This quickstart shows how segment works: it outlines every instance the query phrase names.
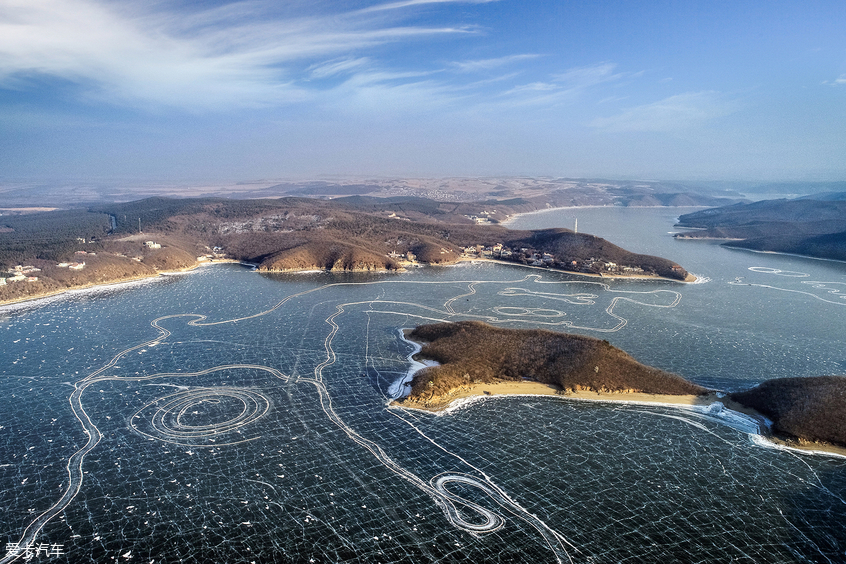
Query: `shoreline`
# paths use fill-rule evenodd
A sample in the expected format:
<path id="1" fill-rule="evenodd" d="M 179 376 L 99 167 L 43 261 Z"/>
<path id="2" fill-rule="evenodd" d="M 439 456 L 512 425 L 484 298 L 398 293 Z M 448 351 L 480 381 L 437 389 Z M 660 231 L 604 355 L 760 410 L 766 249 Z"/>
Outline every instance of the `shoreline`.
<path id="1" fill-rule="evenodd" d="M 557 386 L 529 380 L 517 381 L 501 380 L 493 383 L 467 384 L 447 395 L 421 401 L 408 401 L 407 397 L 393 399 L 386 408 L 414 410 L 437 416 L 447 415 L 469 405 L 498 398 L 522 397 L 554 397 L 565 400 L 627 405 L 657 405 L 685 410 L 692 408 L 703 414 L 710 414 L 716 403 L 722 405 L 715 414 L 724 413 L 727 419 L 745 419 L 755 423 L 756 431 L 748 434 L 762 447 L 782 449 L 806 454 L 832 456 L 846 458 L 846 448 L 828 443 L 814 443 L 798 439 L 783 439 L 761 431 L 770 429 L 771 423 L 762 413 L 727 398 L 723 392 L 712 391 L 699 395 L 685 395 L 651 394 L 639 392 L 599 392 L 583 390 L 566 392 Z M 421 362 L 411 358 L 428 342 L 408 338 L 412 329 L 404 328 L 399 331 L 402 340 L 412 345 L 415 349 L 408 357 L 410 362 L 418 363 L 419 367 L 412 366 L 402 380 L 410 382 L 416 372 L 427 367 Z M 731 426 L 727 420 L 722 423 Z"/>
<path id="2" fill-rule="evenodd" d="M 846 260 L 842 260 L 823 257 L 817 257 L 809 255 L 805 255 L 776 251 L 767 251 L 736 246 L 728 244 L 722 244 L 727 248 L 763 254 L 770 254 L 795 257 L 816 260 L 846 264 Z M 734 241 L 738 239 L 730 239 L 729 241 Z"/>
<path id="3" fill-rule="evenodd" d="M 711 406 L 717 403 L 723 404 L 720 412 L 727 413 L 727 420 L 733 417 L 754 421 L 758 430 L 749 434 L 761 447 L 781 449 L 815 455 L 846 457 L 846 448 L 827 443 L 815 443 L 793 439 L 789 440 L 769 435 L 760 431 L 768 428 L 768 419 L 756 411 L 723 397 L 714 391 L 701 395 L 665 395 L 641 393 L 606 393 L 586 391 L 563 392 L 559 387 L 534 381 L 500 381 L 487 384 L 470 384 L 443 398 L 437 398 L 436 402 L 399 400 L 392 401 L 387 407 L 425 412 L 435 416 L 448 415 L 457 410 L 479 402 L 503 398 L 526 397 L 553 397 L 563 400 L 624 405 L 646 406 L 653 405 L 682 409 L 694 408 L 699 413 L 707 415 L 711 413 Z M 727 421 L 721 421 L 727 425 L 734 427 Z"/>
<path id="4" fill-rule="evenodd" d="M 574 206 L 563 206 L 551 207 L 525 212 L 520 212 L 509 215 L 507 215 L 505 220 L 499 222 L 500 225 L 506 226 L 514 220 L 525 215 L 534 215 L 557 210 L 582 209 L 597 209 L 608 208 L 631 209 L 656 209 L 665 208 L 669 209 L 694 208 L 706 209 L 710 206 L 695 205 L 687 206 L 619 206 L 611 204 L 609 205 L 596 205 Z"/>
<path id="5" fill-rule="evenodd" d="M 657 404 L 675 406 L 698 406 L 707 407 L 715 401 L 724 401 L 716 397 L 716 391 L 699 396 L 687 395 L 651 394 L 638 392 L 597 392 L 585 390 L 566 392 L 557 386 L 530 380 L 514 381 L 500 380 L 492 383 L 467 384 L 445 396 L 419 401 L 404 399 L 391 404 L 399 407 L 420 410 L 438 414 L 455 408 L 454 403 L 469 399 L 482 399 L 498 397 L 533 396 L 555 396 L 560 398 L 581 401 L 640 404 Z"/>
<path id="6" fill-rule="evenodd" d="M 95 283 L 90 283 L 78 286 L 69 287 L 35 296 L 29 296 L 2 301 L 0 301 L 0 308 L 12 305 L 17 305 L 35 301 L 57 297 L 70 292 L 83 291 L 114 286 L 136 284 L 140 282 L 155 280 L 160 276 L 178 275 L 188 273 L 200 267 L 213 264 L 234 263 L 240 262 L 233 260 L 226 259 L 213 262 L 198 262 L 192 266 L 181 269 L 164 271 L 158 271 L 153 274 Z"/>
<path id="7" fill-rule="evenodd" d="M 507 261 L 487 258 L 461 257 L 454 263 L 482 261 L 495 263 L 552 272 L 557 272 L 579 276 L 594 278 L 618 280 L 659 280 L 683 283 L 695 283 L 698 279 L 696 276 L 688 272 L 688 276 L 683 280 L 659 276 L 637 275 L 606 275 L 581 272 L 577 272 L 547 267 L 527 265 L 511 261 Z"/>
<path id="8" fill-rule="evenodd" d="M 42 294 L 0 301 L 0 308 L 11 305 L 20 304 L 59 296 L 68 292 L 125 284 L 129 284 L 157 278 L 157 277 L 185 273 L 204 266 L 219 264 L 235 263 L 250 266 L 256 271 L 262 273 L 309 273 L 334 272 L 330 270 L 298 269 L 274 270 L 259 270 L 255 265 L 232 259 L 218 259 L 220 260 L 197 262 L 192 266 L 177 270 L 161 271 L 148 275 L 117 280 L 113 280 L 70 287 Z M 466 262 L 487 262 L 509 266 L 562 273 L 592 278 L 623 280 L 627 279 L 636 280 L 659 280 L 682 283 L 694 283 L 699 279 L 694 275 L 688 272 L 688 277 L 684 280 L 675 279 L 658 276 L 621 275 L 607 275 L 569 271 L 546 267 L 538 267 L 507 261 L 485 258 L 462 257 L 452 263 L 444 264 L 419 264 L 420 267 L 454 266 Z M 399 274 L 409 271 L 405 267 L 395 270 L 387 269 L 377 270 L 343 271 L 348 272 L 382 274 Z"/>

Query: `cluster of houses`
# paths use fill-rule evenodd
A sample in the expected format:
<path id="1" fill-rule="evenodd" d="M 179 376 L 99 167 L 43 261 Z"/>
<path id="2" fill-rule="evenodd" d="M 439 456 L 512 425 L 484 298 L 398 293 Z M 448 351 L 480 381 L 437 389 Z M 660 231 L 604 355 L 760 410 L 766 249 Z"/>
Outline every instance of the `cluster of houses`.
<path id="1" fill-rule="evenodd" d="M 471 258 L 500 258 L 510 260 L 513 255 L 512 250 L 499 243 L 492 246 L 483 246 L 481 245 L 469 246 L 462 249 L 463 256 Z"/>
<path id="2" fill-rule="evenodd" d="M 394 251 L 388 254 L 388 256 L 394 259 L 407 261 L 413 263 L 417 258 L 415 254 L 410 251 L 403 253 L 398 253 Z"/>
<path id="3" fill-rule="evenodd" d="M 19 282 L 23 281 L 36 282 L 39 277 L 32 275 L 42 270 L 38 268 L 30 265 L 18 265 L 6 271 L 13 276 L 6 278 L 0 278 L 0 285 L 5 285 L 9 282 Z"/>
<path id="4" fill-rule="evenodd" d="M 538 251 L 532 248 L 511 249 L 500 243 L 492 246 L 484 246 L 480 245 L 464 247 L 461 252 L 465 258 L 478 258 L 499 259 L 539 267 L 553 267 L 573 271 L 597 273 L 622 274 L 635 275 L 644 273 L 643 269 L 639 267 L 621 266 L 615 263 L 592 257 L 586 260 L 560 260 L 550 253 Z"/>
<path id="5" fill-rule="evenodd" d="M 473 220 L 476 224 L 481 225 L 487 225 L 492 223 L 490 220 L 490 216 L 496 213 L 496 209 L 492 212 L 485 211 L 479 212 L 479 215 L 466 215 L 467 218 Z"/>
<path id="6" fill-rule="evenodd" d="M 9 283 L 22 282 L 37 282 L 39 278 L 36 273 L 41 272 L 40 268 L 30 265 L 17 265 L 7 270 L 7 273 L 12 275 L 7 277 L 0 277 L 0 287 Z M 85 261 L 80 262 L 63 262 L 55 264 L 59 268 L 67 268 L 70 270 L 82 270 L 85 266 Z M 92 256 L 96 253 L 87 253 L 84 251 L 78 251 L 77 254 L 84 254 Z"/>
<path id="7" fill-rule="evenodd" d="M 198 256 L 197 258 L 197 262 L 203 262 L 212 261 L 216 259 L 226 259 L 226 254 L 222 247 L 216 246 L 212 248 L 212 252 L 207 254 Z"/>

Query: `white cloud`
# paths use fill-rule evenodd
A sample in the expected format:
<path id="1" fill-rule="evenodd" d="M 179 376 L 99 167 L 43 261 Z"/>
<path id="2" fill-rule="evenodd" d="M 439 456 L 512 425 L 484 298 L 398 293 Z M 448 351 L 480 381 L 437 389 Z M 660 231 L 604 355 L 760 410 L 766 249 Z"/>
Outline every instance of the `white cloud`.
<path id="1" fill-rule="evenodd" d="M 826 84 L 834 86 L 846 84 L 846 74 L 842 74 L 837 78 L 831 81 L 827 80 L 822 82 L 822 84 Z"/>
<path id="2" fill-rule="evenodd" d="M 617 81 L 624 77 L 635 76 L 630 73 L 614 73 L 615 64 L 605 62 L 599 64 L 572 68 L 560 73 L 550 75 L 548 80 L 529 83 L 515 86 L 501 94 L 508 99 L 510 104 L 526 106 L 550 106 L 574 100 L 585 91 L 601 84 Z"/>
<path id="3" fill-rule="evenodd" d="M 344 72 L 366 63 L 365 56 L 336 59 L 339 55 L 415 38 L 445 34 L 468 33 L 467 28 L 388 25 L 356 13 L 290 17 L 274 16 L 269 9 L 273 5 L 259 2 L 236 3 L 209 10 L 190 12 L 150 11 L 145 3 L 110 3 L 94 0 L 5 0 L 0 6 L 0 86 L 21 86 L 29 77 L 51 77 L 70 81 L 84 87 L 90 95 L 120 103 L 166 105 L 199 109 L 218 109 L 240 106 L 274 105 L 305 99 L 313 94 L 297 82 L 309 67 L 314 77 Z"/>
<path id="4" fill-rule="evenodd" d="M 731 114 L 738 109 L 738 103 L 726 100 L 717 92 L 707 91 L 675 95 L 656 102 L 627 109 L 615 116 L 596 118 L 589 124 L 596 128 L 614 131 L 670 131 L 684 129 L 703 124 L 711 120 Z"/>
<path id="5" fill-rule="evenodd" d="M 547 82 L 536 82 L 517 86 L 504 93 L 505 95 L 512 94 L 530 92 L 547 92 L 558 91 L 560 90 L 560 86 L 556 84 Z"/>
<path id="6" fill-rule="evenodd" d="M 377 5 L 366 8 L 359 11 L 361 13 L 391 10 L 422 5 L 432 4 L 453 3 L 461 3 L 480 4 L 494 2 L 499 0 L 401 0 L 401 1 Z"/>

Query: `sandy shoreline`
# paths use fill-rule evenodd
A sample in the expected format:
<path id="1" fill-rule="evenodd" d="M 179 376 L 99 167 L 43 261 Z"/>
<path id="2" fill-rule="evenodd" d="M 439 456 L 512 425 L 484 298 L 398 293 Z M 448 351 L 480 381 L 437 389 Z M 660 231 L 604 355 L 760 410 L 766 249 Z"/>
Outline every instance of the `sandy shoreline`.
<path id="1" fill-rule="evenodd" d="M 405 400 L 392 403 L 390 407 L 422 411 L 438 415 L 447 414 L 456 409 L 475 402 L 506 397 L 524 397 L 554 396 L 564 400 L 620 404 L 625 405 L 655 405 L 680 408 L 698 407 L 701 413 L 706 413 L 708 408 L 718 402 L 723 404 L 723 411 L 736 412 L 756 422 L 759 429 L 768 429 L 768 421 L 764 416 L 754 410 L 720 396 L 715 391 L 698 396 L 692 395 L 664 395 L 640 393 L 604 393 L 589 391 L 564 392 L 559 387 L 532 381 L 502 381 L 488 384 L 475 384 L 462 387 L 444 398 L 440 397 L 434 402 L 424 400 L 420 402 Z M 796 451 L 807 454 L 846 457 L 846 448 L 830 444 L 781 439 L 759 432 L 753 434 L 761 446 Z"/>
<path id="2" fill-rule="evenodd" d="M 604 393 L 584 390 L 567 392 L 556 386 L 539 382 L 525 380 L 523 381 L 500 381 L 492 383 L 469 384 L 453 391 L 445 397 L 440 397 L 422 401 L 404 400 L 395 404 L 404 408 L 419 409 L 436 413 L 446 410 L 458 400 L 469 398 L 503 396 L 520 396 L 524 395 L 541 396 L 556 396 L 567 399 L 606 402 L 696 406 L 709 406 L 715 401 L 724 401 L 717 398 L 715 392 L 700 396 L 690 395 L 665 395 L 641 393 Z"/>

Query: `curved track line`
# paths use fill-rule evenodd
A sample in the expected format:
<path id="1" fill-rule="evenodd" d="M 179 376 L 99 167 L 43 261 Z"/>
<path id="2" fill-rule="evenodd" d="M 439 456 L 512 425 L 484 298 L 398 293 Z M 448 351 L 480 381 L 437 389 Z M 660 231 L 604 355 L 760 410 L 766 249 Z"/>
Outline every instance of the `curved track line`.
<path id="1" fill-rule="evenodd" d="M 71 409 L 88 438 L 87 442 L 67 460 L 68 487 L 58 501 L 31 521 L 24 530 L 18 544 L 22 547 L 32 543 L 46 524 L 67 508 L 80 491 L 83 481 L 82 466 L 86 455 L 100 443 L 102 435 L 85 410 L 82 401 L 82 394 L 94 383 L 113 380 L 141 382 L 159 378 L 200 376 L 222 370 L 244 368 L 264 371 L 288 383 L 289 377 L 268 366 L 245 364 L 223 365 L 192 373 L 165 373 L 135 377 L 101 376 L 132 351 L 160 344 L 172 334 L 160 322 L 180 318 L 192 318 L 187 326 L 202 327 L 246 321 L 268 315 L 293 299 L 333 287 L 396 284 L 439 285 L 467 284 L 469 291 L 446 300 L 441 310 L 420 304 L 382 300 L 368 300 L 338 305 L 335 312 L 325 320 L 332 329 L 323 341 L 327 358 L 314 369 L 314 379 L 301 378 L 297 381 L 309 382 L 317 388 L 322 409 L 329 419 L 355 442 L 370 452 L 384 466 L 430 495 L 455 526 L 473 533 L 489 532 L 502 526 L 501 517 L 448 491 L 444 484 L 458 482 L 479 487 L 495 501 L 537 529 L 545 538 L 559 561 L 570 558 L 563 545 L 574 547 L 561 536 L 514 502 L 488 480 L 483 482 L 470 477 L 450 474 L 428 483 L 398 464 L 377 444 L 363 437 L 345 423 L 333 409 L 331 398 L 322 380 L 323 370 L 336 362 L 337 358 L 331 344 L 339 329 L 335 319 L 344 313 L 344 306 L 380 303 L 417 307 L 449 318 L 458 315 L 501 323 L 509 321 L 490 316 L 457 313 L 451 306 L 457 299 L 476 294 L 475 286 L 481 284 L 512 284 L 530 281 L 541 284 L 596 284 L 610 291 L 608 284 L 592 282 L 543 282 L 540 275 L 531 274 L 517 280 L 503 281 L 377 281 L 361 283 L 345 282 L 316 287 L 287 296 L 268 309 L 248 316 L 207 323 L 208 316 L 200 314 L 173 314 L 156 318 L 149 323 L 158 333 L 157 337 L 120 351 L 107 363 L 76 383 L 69 399 Z M 614 329 L 582 328 L 605 332 L 619 331 L 628 321 L 612 312 L 620 300 L 653 307 L 676 307 L 682 294 L 666 290 L 656 290 L 651 292 L 617 291 L 622 293 L 641 294 L 668 292 L 675 294 L 675 300 L 669 305 L 652 305 L 622 296 L 615 297 L 606 309 L 607 313 L 619 321 Z M 592 294 L 561 294 L 526 291 L 525 294 L 536 294 L 585 306 L 596 297 Z M 458 515 L 455 508 L 457 502 L 484 518 L 484 525 L 474 525 Z M 255 396 L 240 395 L 241 401 L 256 403 L 255 413 L 246 416 L 251 422 L 265 413 L 269 407 L 261 407 Z M 24 556 L 7 554 L 0 562 L 5 564 Z M 201 396 L 184 396 L 188 402 L 195 401 Z M 175 399 L 176 404 L 168 403 L 173 408 L 186 405 Z M 180 398 L 184 391 L 164 398 Z M 226 388 L 207 388 L 219 393 Z M 562 322 L 557 325 L 572 326 L 572 322 Z M 520 295 L 520 293 L 502 293 L 502 295 Z"/>

